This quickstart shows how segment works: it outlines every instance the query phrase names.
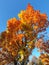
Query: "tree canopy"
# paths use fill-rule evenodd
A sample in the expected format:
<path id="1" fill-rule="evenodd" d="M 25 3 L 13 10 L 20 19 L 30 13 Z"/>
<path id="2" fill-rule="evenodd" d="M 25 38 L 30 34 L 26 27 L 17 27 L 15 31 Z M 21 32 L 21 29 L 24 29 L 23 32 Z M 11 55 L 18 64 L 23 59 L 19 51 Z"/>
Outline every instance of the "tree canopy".
<path id="1" fill-rule="evenodd" d="M 43 36 L 42 38 L 38 38 L 38 33 L 40 33 L 46 30 L 46 29 L 49 25 L 48 18 L 47 20 L 47 16 L 44 12 L 44 14 L 42 13 L 38 10 L 34 10 L 34 9 L 29 3 L 26 9 L 27 10 L 22 10 L 18 15 L 19 19 L 18 21 L 15 17 L 8 20 L 7 22 L 7 26 L 6 30 L 1 33 L 0 36 L 0 64 L 3 65 L 8 64 L 12 62 L 16 65 L 18 65 L 20 62 L 21 65 L 23 65 L 21 64 L 26 65 L 26 63 L 28 59 L 29 56 L 34 48 L 38 48 L 40 53 L 41 53 L 39 59 L 40 63 L 36 64 L 39 65 L 44 65 L 42 64 L 47 65 L 49 65 L 49 40 L 45 42 L 43 39 Z"/>

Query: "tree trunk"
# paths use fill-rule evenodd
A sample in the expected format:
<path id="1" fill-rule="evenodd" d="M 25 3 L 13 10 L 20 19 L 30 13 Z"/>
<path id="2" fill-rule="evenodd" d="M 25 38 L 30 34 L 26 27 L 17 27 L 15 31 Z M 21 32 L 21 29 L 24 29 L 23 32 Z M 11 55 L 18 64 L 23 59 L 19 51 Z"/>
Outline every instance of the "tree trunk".
<path id="1" fill-rule="evenodd" d="M 17 61 L 15 59 L 14 61 L 14 65 L 17 65 Z"/>

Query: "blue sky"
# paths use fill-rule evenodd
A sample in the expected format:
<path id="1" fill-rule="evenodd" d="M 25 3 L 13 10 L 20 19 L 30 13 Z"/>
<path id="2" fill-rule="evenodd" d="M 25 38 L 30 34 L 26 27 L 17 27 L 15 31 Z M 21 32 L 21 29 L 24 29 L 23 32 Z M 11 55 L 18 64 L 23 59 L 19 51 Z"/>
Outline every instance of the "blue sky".
<path id="1" fill-rule="evenodd" d="M 34 9 L 39 10 L 41 11 L 41 13 L 46 13 L 48 17 L 48 20 L 49 20 L 49 0 L 0 0 L 0 33 L 3 32 L 6 29 L 6 24 L 8 19 L 15 17 L 18 18 L 17 14 L 22 10 L 26 9 L 28 3 L 30 3 L 34 7 Z M 36 52 L 32 54 L 34 54 L 37 53 L 37 57 L 39 53 L 38 54 L 36 50 L 34 50 Z M 48 30 L 49 31 L 49 30 Z M 49 33 L 49 32 L 48 32 Z"/>

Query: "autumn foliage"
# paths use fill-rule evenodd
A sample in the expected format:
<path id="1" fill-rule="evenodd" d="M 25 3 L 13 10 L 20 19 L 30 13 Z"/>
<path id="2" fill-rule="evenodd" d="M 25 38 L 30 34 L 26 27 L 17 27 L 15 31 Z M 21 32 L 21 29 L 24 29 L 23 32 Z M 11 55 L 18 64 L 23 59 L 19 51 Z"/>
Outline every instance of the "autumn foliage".
<path id="1" fill-rule="evenodd" d="M 40 13 L 40 11 L 38 10 L 34 10 L 34 9 L 29 3 L 27 7 L 26 10 L 22 10 L 18 15 L 19 19 L 18 21 L 15 17 L 8 20 L 7 23 L 7 29 L 3 32 L 0 34 L 0 50 L 1 48 L 0 53 L 0 64 L 3 65 L 4 64 L 5 65 L 7 62 L 7 64 L 13 62 L 14 64 L 14 60 L 15 61 L 19 62 L 18 61 L 22 64 L 23 60 L 24 62 L 24 64 L 22 65 L 26 65 L 25 62 L 27 58 L 28 60 L 29 55 L 30 55 L 32 50 L 36 47 L 40 49 L 40 50 L 44 50 L 42 52 L 44 51 L 47 52 L 46 55 L 44 54 L 41 54 L 40 58 L 44 65 L 48 65 L 43 63 L 45 63 L 45 62 L 49 62 L 49 61 L 48 61 L 49 55 L 48 56 L 49 52 L 49 45 L 48 41 L 46 45 L 46 42 L 43 42 L 42 38 L 41 40 L 37 38 L 39 37 L 36 37 L 39 35 L 37 34 L 43 31 L 45 31 L 49 24 L 48 20 L 47 19 L 47 15 L 45 14 Z M 43 59 L 41 56 L 43 55 Z M 46 58 L 47 60 L 45 60 Z"/>

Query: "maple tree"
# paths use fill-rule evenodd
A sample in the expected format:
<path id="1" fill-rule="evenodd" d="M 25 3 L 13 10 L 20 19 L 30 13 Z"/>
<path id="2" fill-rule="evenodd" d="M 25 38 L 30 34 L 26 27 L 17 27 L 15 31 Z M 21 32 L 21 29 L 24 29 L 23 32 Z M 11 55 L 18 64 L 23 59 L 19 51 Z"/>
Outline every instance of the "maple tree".
<path id="1" fill-rule="evenodd" d="M 31 52 L 35 47 L 40 48 L 44 50 L 46 51 L 44 52 L 48 52 L 49 55 L 49 44 L 46 45 L 45 42 L 43 45 L 43 42 L 41 47 L 41 42 L 39 41 L 36 42 L 37 38 L 39 32 L 45 31 L 49 24 L 48 20 L 47 19 L 47 15 L 45 14 L 41 14 L 39 10 L 34 10 L 34 9 L 29 3 L 26 9 L 27 10 L 23 10 L 18 14 L 19 20 L 15 19 L 17 18 L 12 18 L 7 21 L 7 29 L 3 32 L 0 34 L 0 50 L 1 48 L 0 53 L 0 64 L 3 65 L 4 64 L 5 65 L 7 62 L 7 64 L 12 62 L 16 65 L 17 65 L 18 61 L 21 65 L 23 65 L 21 64 L 26 65 L 25 62 L 26 62 L 28 58 L 31 53 Z"/>

